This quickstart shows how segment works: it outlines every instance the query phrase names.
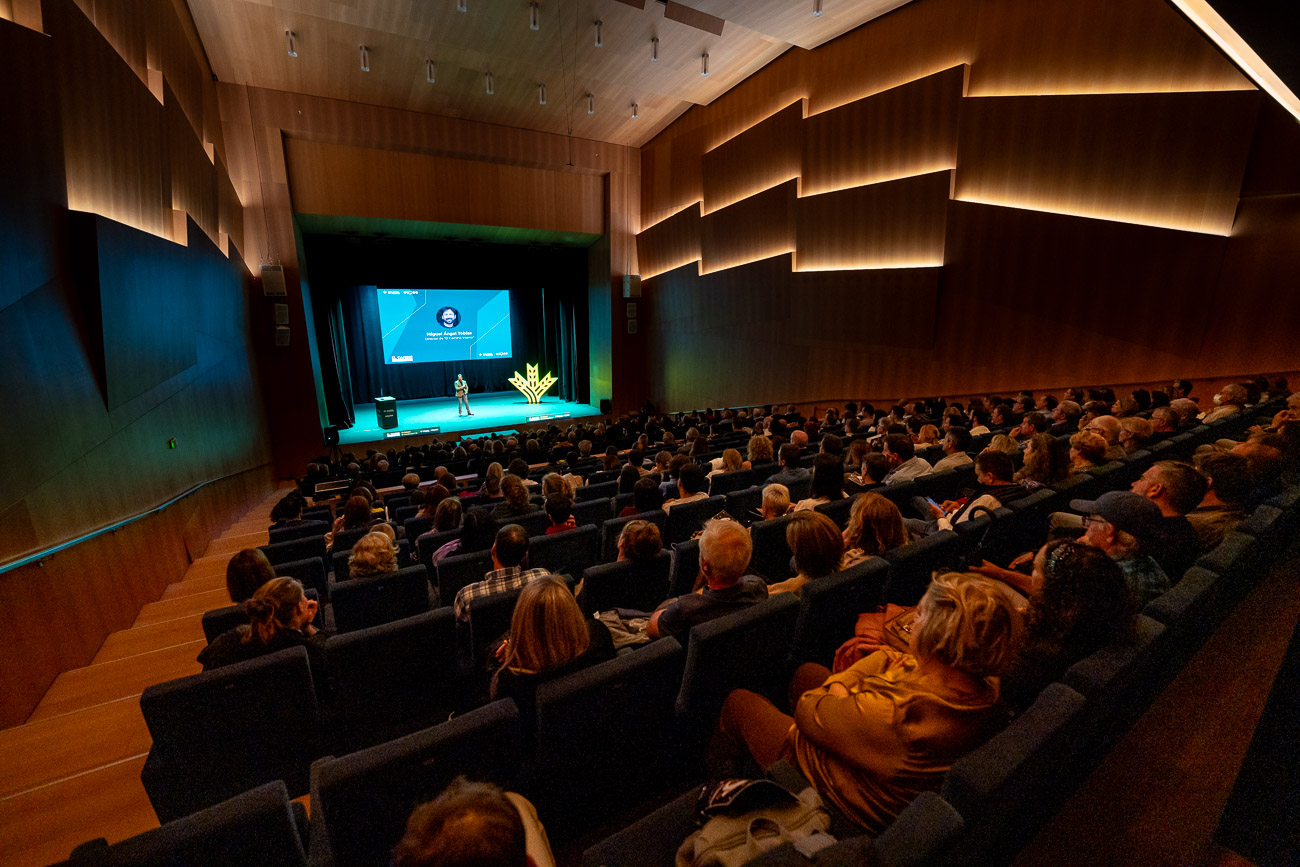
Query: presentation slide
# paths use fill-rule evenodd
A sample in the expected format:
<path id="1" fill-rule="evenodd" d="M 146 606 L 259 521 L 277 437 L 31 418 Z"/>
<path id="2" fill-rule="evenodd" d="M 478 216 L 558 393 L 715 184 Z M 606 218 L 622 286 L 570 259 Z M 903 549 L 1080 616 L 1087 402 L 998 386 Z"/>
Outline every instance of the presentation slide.
<path id="1" fill-rule="evenodd" d="M 512 357 L 509 289 L 469 290 L 407 289 L 378 288 L 377 298 L 385 364 L 394 364 L 472 360 Z"/>

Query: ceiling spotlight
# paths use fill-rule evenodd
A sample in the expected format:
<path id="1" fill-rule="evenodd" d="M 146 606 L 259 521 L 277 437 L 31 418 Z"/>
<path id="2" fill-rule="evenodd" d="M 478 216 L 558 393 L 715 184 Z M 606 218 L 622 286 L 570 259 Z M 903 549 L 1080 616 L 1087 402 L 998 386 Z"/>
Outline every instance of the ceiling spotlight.
<path id="1" fill-rule="evenodd" d="M 594 95 L 591 93 L 587 93 L 587 114 L 590 115 L 594 114 Z"/>
<path id="2" fill-rule="evenodd" d="M 813 17 L 821 17 L 823 13 L 823 0 L 813 0 Z"/>
<path id="3" fill-rule="evenodd" d="M 425 63 L 426 71 L 426 81 L 431 84 L 435 83 L 436 79 L 436 67 L 435 62 L 431 59 L 426 59 Z"/>
<path id="4" fill-rule="evenodd" d="M 485 75 L 485 86 L 486 94 L 490 95 L 494 95 L 494 82 L 493 73 L 487 72 Z"/>
<path id="5" fill-rule="evenodd" d="M 706 78 L 709 74 L 709 54 L 706 52 L 701 55 L 701 76 Z"/>
<path id="6" fill-rule="evenodd" d="M 467 12 L 467 0 L 456 0 L 456 7 L 457 11 L 462 12 Z"/>
<path id="7" fill-rule="evenodd" d="M 659 40 L 657 36 L 651 38 L 651 61 L 656 63 L 659 59 L 658 51 L 659 47 Z"/>
<path id="8" fill-rule="evenodd" d="M 289 30 L 285 30 L 286 49 L 289 57 L 294 58 L 299 57 L 296 48 L 295 34 Z"/>
<path id="9" fill-rule="evenodd" d="M 632 115 L 631 115 L 633 119 L 637 119 L 639 116 L 638 110 L 638 106 L 635 102 L 631 106 L 632 111 Z"/>
<path id="10" fill-rule="evenodd" d="M 364 45 L 359 45 L 360 61 L 360 65 L 361 71 L 369 73 L 370 69 L 370 56 L 368 47 Z"/>
<path id="11" fill-rule="evenodd" d="M 539 83 L 538 88 L 539 104 L 543 106 L 547 104 L 546 89 L 546 85 L 543 83 Z"/>
<path id="12" fill-rule="evenodd" d="M 595 34 L 594 45 L 596 48 L 603 47 L 603 22 L 600 20 L 595 20 L 594 25 Z"/>

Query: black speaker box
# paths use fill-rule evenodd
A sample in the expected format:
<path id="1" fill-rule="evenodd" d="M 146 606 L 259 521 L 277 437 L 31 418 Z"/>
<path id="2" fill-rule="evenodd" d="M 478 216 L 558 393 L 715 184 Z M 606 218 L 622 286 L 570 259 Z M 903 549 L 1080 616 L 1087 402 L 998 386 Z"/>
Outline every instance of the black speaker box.
<path id="1" fill-rule="evenodd" d="M 612 414 L 612 404 L 610 399 L 601 399 L 599 403 L 599 407 L 601 414 L 606 415 Z"/>
<path id="2" fill-rule="evenodd" d="M 325 445 L 331 447 L 339 445 L 339 430 L 338 426 L 326 426 L 323 430 Z"/>

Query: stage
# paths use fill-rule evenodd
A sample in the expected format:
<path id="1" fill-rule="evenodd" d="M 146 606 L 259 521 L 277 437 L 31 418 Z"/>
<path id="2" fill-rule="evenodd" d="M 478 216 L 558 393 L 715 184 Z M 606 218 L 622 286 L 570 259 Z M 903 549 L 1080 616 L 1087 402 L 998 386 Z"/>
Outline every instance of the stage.
<path id="1" fill-rule="evenodd" d="M 398 427 L 385 431 L 378 426 L 373 403 L 357 404 L 354 408 L 355 425 L 351 428 L 339 431 L 339 446 L 345 446 L 383 441 L 393 444 L 401 438 L 419 436 L 457 436 L 469 433 L 487 433 L 509 429 L 513 432 L 521 428 L 554 423 L 566 428 L 570 420 L 601 415 L 597 407 L 564 401 L 554 397 L 544 397 L 541 404 L 529 404 L 524 396 L 517 391 L 469 395 L 472 416 L 457 417 L 457 401 L 455 397 L 397 401 Z M 550 419 L 528 420 L 539 416 L 550 416 Z"/>

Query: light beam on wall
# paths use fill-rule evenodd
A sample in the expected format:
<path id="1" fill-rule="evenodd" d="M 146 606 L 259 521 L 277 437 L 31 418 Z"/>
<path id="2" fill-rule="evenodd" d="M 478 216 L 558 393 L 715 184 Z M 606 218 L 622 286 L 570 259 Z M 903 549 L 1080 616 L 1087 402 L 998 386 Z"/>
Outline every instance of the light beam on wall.
<path id="1" fill-rule="evenodd" d="M 754 196 L 772 189 L 797 178 L 797 173 L 762 186 L 749 189 L 738 195 L 723 202 L 716 204 L 710 203 L 706 211 L 703 201 L 701 205 L 701 215 L 711 214 L 743 201 Z"/>
<path id="2" fill-rule="evenodd" d="M 1118 215 L 1113 212 L 1094 211 L 1090 212 L 1084 209 L 1055 207 L 1052 203 L 986 199 L 965 195 L 956 195 L 953 200 L 961 202 L 1031 211 L 1131 225 L 1136 225 L 1181 232 L 1222 237 L 1230 237 L 1230 232 L 1209 231 L 1197 226 L 1150 220 L 1128 215 Z"/>

